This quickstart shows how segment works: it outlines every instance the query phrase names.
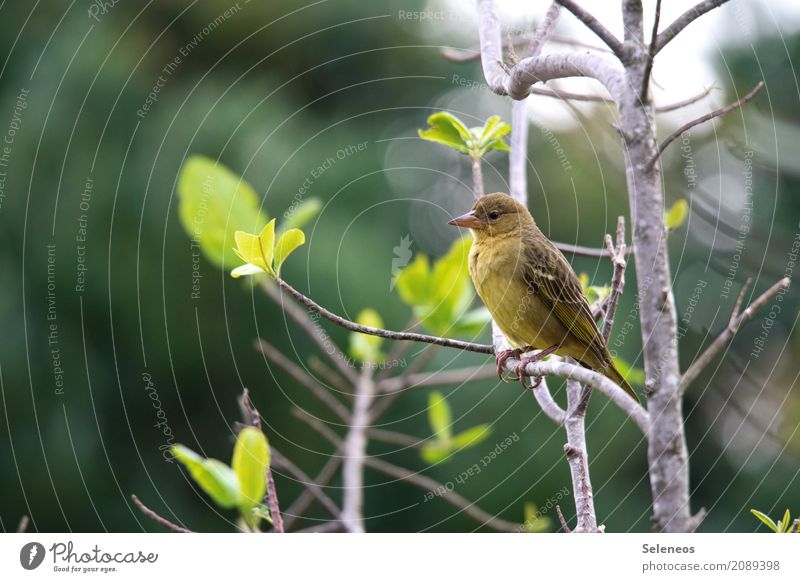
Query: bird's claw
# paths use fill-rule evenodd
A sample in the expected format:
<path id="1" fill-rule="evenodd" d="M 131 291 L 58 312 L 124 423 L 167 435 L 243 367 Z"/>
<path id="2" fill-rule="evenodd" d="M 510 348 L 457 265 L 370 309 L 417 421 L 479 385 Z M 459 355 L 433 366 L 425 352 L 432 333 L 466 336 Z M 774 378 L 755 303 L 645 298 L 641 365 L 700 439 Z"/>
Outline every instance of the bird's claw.
<path id="1" fill-rule="evenodd" d="M 505 362 L 510 358 L 519 358 L 522 352 L 522 349 L 507 349 L 509 350 L 504 350 L 499 353 L 496 358 L 497 370 L 498 377 L 503 381 L 515 381 L 519 379 L 518 377 L 513 377 L 508 379 L 504 376 L 505 368 Z"/>

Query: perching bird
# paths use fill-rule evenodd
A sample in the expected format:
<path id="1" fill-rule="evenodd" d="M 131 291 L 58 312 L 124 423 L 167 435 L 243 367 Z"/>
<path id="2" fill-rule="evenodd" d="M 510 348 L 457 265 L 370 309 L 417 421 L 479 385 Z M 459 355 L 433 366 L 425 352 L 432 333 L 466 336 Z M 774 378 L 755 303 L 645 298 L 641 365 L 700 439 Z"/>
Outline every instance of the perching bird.
<path id="1" fill-rule="evenodd" d="M 533 356 L 523 357 L 517 372 L 520 380 L 524 382 L 522 371 L 526 364 L 553 353 L 572 358 L 584 366 L 602 374 L 617 384 L 638 401 L 636 393 L 614 365 L 605 341 L 598 329 L 579 281 L 570 264 L 563 255 L 541 231 L 526 207 L 507 194 L 495 193 L 481 197 L 468 213 L 451 220 L 449 224 L 471 229 L 474 240 L 469 255 L 469 271 L 476 290 L 502 332 L 517 348 L 497 355 L 499 374 L 506 359 L 531 350 L 542 350 Z"/>

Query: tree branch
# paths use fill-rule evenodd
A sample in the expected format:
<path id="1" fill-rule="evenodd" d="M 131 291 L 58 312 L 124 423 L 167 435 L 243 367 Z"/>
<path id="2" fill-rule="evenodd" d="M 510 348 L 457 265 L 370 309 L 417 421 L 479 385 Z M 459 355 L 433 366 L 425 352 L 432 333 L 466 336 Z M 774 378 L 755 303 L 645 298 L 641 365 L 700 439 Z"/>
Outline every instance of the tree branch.
<path id="1" fill-rule="evenodd" d="M 729 0 L 704 0 L 693 7 L 687 10 L 663 31 L 657 37 L 656 49 L 655 54 L 659 52 L 685 28 L 695 20 L 706 13 L 718 7 Z"/>
<path id="2" fill-rule="evenodd" d="M 378 383 L 378 391 L 384 393 L 392 393 L 412 388 L 440 385 L 460 384 L 497 377 L 495 367 L 488 365 L 484 365 L 458 369 L 424 372 L 385 379 Z"/>
<path id="3" fill-rule="evenodd" d="M 26 532 L 30 522 L 30 518 L 26 515 L 23 515 L 20 520 L 16 529 L 16 533 L 24 533 Z"/>
<path id="4" fill-rule="evenodd" d="M 343 505 L 341 517 L 344 528 L 350 532 L 361 533 L 365 532 L 363 516 L 363 469 L 367 454 L 367 432 L 370 421 L 370 408 L 374 399 L 375 387 L 372 371 L 370 367 L 364 366 L 360 379 L 356 387 L 353 411 L 347 434 L 344 441 L 344 458 L 342 471 L 343 485 Z"/>
<path id="5" fill-rule="evenodd" d="M 341 317 L 322 307 L 295 289 L 285 281 L 276 277 L 275 282 L 285 291 L 299 302 L 328 320 L 348 330 L 369 335 L 373 335 L 395 340 L 415 341 L 459 349 L 478 353 L 493 354 L 492 346 L 416 333 L 393 331 L 361 325 Z"/>
<path id="6" fill-rule="evenodd" d="M 276 348 L 261 338 L 255 340 L 254 345 L 263 355 L 290 374 L 297 382 L 304 386 L 321 401 L 345 423 L 349 422 L 350 414 L 346 407 L 314 379 L 301 368 Z"/>
<path id="7" fill-rule="evenodd" d="M 335 454 L 329 458 L 324 466 L 313 480 L 304 480 L 308 484 L 305 491 L 294 501 L 290 507 L 283 512 L 284 520 L 284 525 L 287 529 L 302 515 L 315 498 L 319 499 L 318 495 L 311 491 L 318 488 L 318 493 L 323 493 L 322 487 L 327 486 L 336 474 L 341 464 L 342 460 L 338 450 Z M 336 509 L 336 515 L 341 514 L 337 506 L 331 501 Z M 325 502 L 321 502 L 325 506 Z"/>
<path id="8" fill-rule="evenodd" d="M 180 533 L 192 533 L 191 530 L 182 527 L 163 517 L 143 504 L 135 494 L 131 494 L 131 498 L 135 505 L 146 515 L 156 522 L 170 530 Z"/>
<path id="9" fill-rule="evenodd" d="M 711 112 L 685 124 L 675 131 L 660 144 L 656 154 L 650 162 L 651 168 L 660 157 L 668 146 L 685 132 L 696 126 L 720 116 L 724 115 L 739 108 L 755 97 L 764 86 L 764 82 L 760 81 L 748 94 L 731 104 Z"/>
<path id="10" fill-rule="evenodd" d="M 335 344 L 329 339 L 309 316 L 309 313 L 291 301 L 284 301 L 284 296 L 279 287 L 266 280 L 261 286 L 265 293 L 273 299 L 306 333 L 317 345 L 321 352 L 326 354 L 342 375 L 353 385 L 358 381 L 358 374 L 349 365 L 350 359 L 341 352 Z"/>
<path id="11" fill-rule="evenodd" d="M 651 41 L 649 46 L 647 62 L 643 77 L 640 101 L 643 103 L 647 103 L 651 75 L 655 56 L 658 37 L 658 30 L 661 12 L 661 0 L 657 0 L 655 9 L 654 20 L 651 36 Z"/>
<path id="12" fill-rule="evenodd" d="M 713 84 L 700 93 L 684 100 L 664 106 L 654 108 L 656 113 L 664 113 L 673 111 L 694 104 L 707 97 L 716 87 Z"/>
<path id="13" fill-rule="evenodd" d="M 743 311 L 739 312 L 745 295 L 750 283 L 750 278 L 745 282 L 738 296 L 727 326 L 722 332 L 691 365 L 681 377 L 679 385 L 679 389 L 682 394 L 688 387 L 713 360 L 732 338 L 743 324 L 752 318 L 755 314 L 781 291 L 789 288 L 790 279 L 785 277 L 773 285 L 763 293 Z"/>
<path id="14" fill-rule="evenodd" d="M 268 491 L 267 496 L 267 503 L 272 524 L 276 533 L 284 533 L 284 525 L 280 510 L 274 478 L 270 467 L 267 467 L 266 473 L 267 481 L 267 487 Z"/>
<path id="15" fill-rule="evenodd" d="M 622 59 L 624 54 L 624 49 L 622 43 L 592 15 L 572 0 L 555 0 L 559 4 L 568 10 L 603 41 L 615 55 Z"/>
<path id="16" fill-rule="evenodd" d="M 272 447 L 273 461 L 278 465 L 291 474 L 306 490 L 313 498 L 317 499 L 324 508 L 329 511 L 334 519 L 338 521 L 341 517 L 341 511 L 334 501 L 322 490 L 321 486 L 317 483 L 301 469 L 285 456 L 280 453 Z M 291 514 L 287 513 L 287 517 Z"/>

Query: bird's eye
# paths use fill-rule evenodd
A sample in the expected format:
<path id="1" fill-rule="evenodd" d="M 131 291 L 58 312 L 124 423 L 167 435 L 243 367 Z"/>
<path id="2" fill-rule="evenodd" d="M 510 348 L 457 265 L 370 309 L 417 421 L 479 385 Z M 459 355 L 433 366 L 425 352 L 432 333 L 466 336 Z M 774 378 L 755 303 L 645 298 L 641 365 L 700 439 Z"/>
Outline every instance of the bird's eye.
<path id="1" fill-rule="evenodd" d="M 500 215 L 501 214 L 497 211 L 493 211 L 489 213 L 488 216 L 490 220 L 496 220 Z"/>

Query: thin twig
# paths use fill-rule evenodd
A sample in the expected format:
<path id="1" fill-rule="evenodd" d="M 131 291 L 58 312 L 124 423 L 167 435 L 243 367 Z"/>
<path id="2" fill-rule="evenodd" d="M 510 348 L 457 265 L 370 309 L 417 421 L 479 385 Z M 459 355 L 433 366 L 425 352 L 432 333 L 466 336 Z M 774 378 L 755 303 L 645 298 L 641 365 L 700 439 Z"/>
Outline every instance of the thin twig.
<path id="1" fill-rule="evenodd" d="M 16 533 L 25 533 L 29 525 L 30 521 L 29 517 L 27 515 L 23 515 L 20 520 L 16 529 Z"/>
<path id="2" fill-rule="evenodd" d="M 472 62 L 480 60 L 481 56 L 479 47 L 462 48 L 448 47 L 444 47 L 440 50 L 443 58 L 450 62 L 460 64 Z M 596 51 L 610 53 L 609 49 L 595 44 L 587 43 L 570 38 L 557 35 L 548 35 L 548 41 L 557 44 Z M 509 50 L 514 49 L 528 45 L 536 35 L 535 31 L 529 33 L 512 36 L 503 43 L 504 50 Z"/>
<path id="3" fill-rule="evenodd" d="M 589 257 L 602 258 L 614 258 L 607 248 L 596 248 L 577 245 L 573 245 L 568 243 L 554 242 L 554 245 L 562 252 Z M 626 248 L 625 254 L 628 255 L 634 250 L 632 245 Z"/>
<path id="4" fill-rule="evenodd" d="M 342 462 L 342 458 L 337 450 L 329 459 L 314 479 L 302 479 L 306 487 L 305 491 L 283 512 L 284 520 L 284 527 L 289 528 L 305 511 L 313 501 L 320 498 L 316 493 L 323 492 L 322 488 L 329 484 L 338 471 Z M 337 509 L 337 515 L 341 514 L 334 502 L 333 506 Z M 312 489 L 318 489 L 318 492 L 313 492 Z M 321 502 L 324 506 L 327 503 Z"/>
<path id="5" fill-rule="evenodd" d="M 673 111 L 678 109 L 683 108 L 698 102 L 707 97 L 716 87 L 713 84 L 700 93 L 684 100 L 664 106 L 656 107 L 655 110 L 656 113 L 664 113 Z"/>
<path id="6" fill-rule="evenodd" d="M 684 393 L 688 387 L 713 360 L 731 339 L 742 325 L 753 317 L 757 311 L 763 307 L 781 291 L 789 288 L 790 279 L 785 277 L 773 285 L 763 293 L 743 311 L 739 312 L 746 291 L 751 279 L 747 280 L 739 294 L 727 325 L 722 332 L 690 366 L 681 377 L 678 387 L 679 393 Z"/>
<path id="7" fill-rule="evenodd" d="M 605 310 L 605 318 L 602 330 L 603 339 L 608 342 L 613 326 L 616 312 L 624 287 L 624 276 L 626 267 L 625 221 L 624 216 L 619 216 L 616 231 L 616 247 L 612 242 L 611 235 L 606 235 L 605 240 L 607 251 L 612 255 L 613 271 L 609 300 Z M 582 391 L 581 400 L 574 414 L 585 415 L 592 392 L 592 387 L 588 385 Z"/>
<path id="8" fill-rule="evenodd" d="M 397 340 L 414 341 L 465 350 L 477 353 L 492 354 L 493 350 L 492 346 L 428 335 L 424 334 L 393 331 L 362 325 L 343 318 L 329 311 L 295 289 L 285 281 L 279 278 L 274 278 L 276 283 L 299 302 L 328 320 L 350 331 Z"/>
<path id="9" fill-rule="evenodd" d="M 561 510 L 560 505 L 556 505 L 556 512 L 560 523 L 562 528 L 565 533 L 571 533 L 571 530 Z"/>
<path id="10" fill-rule="evenodd" d="M 569 11 L 601 39 L 611 50 L 616 55 L 622 60 L 624 53 L 623 44 L 592 15 L 572 0 L 556 0 L 558 3 Z"/>
<path id="11" fill-rule="evenodd" d="M 457 369 L 415 373 L 386 379 L 378 383 L 378 392 L 391 393 L 411 388 L 424 387 L 439 385 L 461 384 L 496 377 L 496 369 L 490 365 L 477 366 Z"/>
<path id="12" fill-rule="evenodd" d="M 182 527 L 163 517 L 148 507 L 143 504 L 135 494 L 132 494 L 131 497 L 134 503 L 142 512 L 153 520 L 167 528 L 173 531 L 181 533 L 192 533 L 191 530 Z"/>
<path id="13" fill-rule="evenodd" d="M 414 485 L 429 492 L 435 492 L 444 500 L 459 508 L 466 514 L 486 526 L 498 531 L 509 532 L 519 531 L 520 524 L 507 521 L 496 517 L 481 509 L 465 498 L 431 478 L 395 465 L 377 458 L 368 456 L 364 461 L 365 465 L 391 476 Z M 294 409 L 292 413 L 313 428 L 336 447 L 342 447 L 342 439 L 327 426 L 323 423 L 298 409 Z"/>
<path id="14" fill-rule="evenodd" d="M 375 428 L 372 428 L 367 431 L 368 436 L 374 440 L 409 448 L 415 448 L 420 449 L 424 444 L 424 440 L 407 434 Z"/>
<path id="15" fill-rule="evenodd" d="M 292 475 L 307 491 L 311 495 L 320 502 L 320 503 L 336 520 L 340 519 L 341 511 L 334 501 L 325 493 L 320 485 L 289 459 L 284 455 L 280 453 L 272 447 L 273 459 L 277 466 L 281 467 Z M 289 515 L 287 512 L 287 519 Z"/>
<path id="16" fill-rule="evenodd" d="M 394 391 L 383 396 L 377 400 L 370 413 L 371 417 L 373 423 L 377 421 L 391 406 L 400 395 L 404 391 L 412 385 L 408 382 L 413 380 L 417 373 L 424 369 L 434 358 L 437 350 L 433 345 L 427 348 L 410 363 L 404 374 L 399 377 L 399 383 Z"/>
<path id="17" fill-rule="evenodd" d="M 347 396 L 351 396 L 352 388 L 344 378 L 326 364 L 320 358 L 315 355 L 310 355 L 307 362 L 309 367 L 313 372 L 321 377 L 334 388 Z"/>
<path id="18" fill-rule="evenodd" d="M 477 156 L 471 158 L 471 163 L 473 183 L 473 193 L 476 200 L 484 195 L 482 172 L 482 164 L 481 157 Z"/>
<path id="19" fill-rule="evenodd" d="M 267 467 L 266 475 L 267 479 L 267 503 L 272 524 L 276 533 L 285 533 L 284 525 L 281 513 L 274 479 L 271 468 Z"/>
<path id="20" fill-rule="evenodd" d="M 658 30 L 661 12 L 661 0 L 657 0 L 655 9 L 654 20 L 651 37 L 651 41 L 649 46 L 646 67 L 644 72 L 640 100 L 642 104 L 647 103 L 650 80 L 655 56 L 658 37 Z"/>
<path id="21" fill-rule="evenodd" d="M 709 11 L 718 7 L 729 0 L 704 0 L 686 11 L 657 36 L 656 54 L 660 51 L 685 28 L 695 20 Z"/>
<path id="22" fill-rule="evenodd" d="M 357 381 L 358 374 L 350 365 L 350 360 L 330 339 L 310 316 L 308 311 L 302 309 L 293 302 L 284 300 L 284 296 L 280 289 L 270 281 L 266 279 L 261 286 L 262 290 L 281 306 L 282 310 L 286 312 L 317 345 L 320 351 L 328 356 L 343 377 L 353 384 Z"/>
<path id="23" fill-rule="evenodd" d="M 685 132 L 698 125 L 715 118 L 726 114 L 739 108 L 755 97 L 760 90 L 764 87 L 764 82 L 760 81 L 748 94 L 733 103 L 702 116 L 685 124 L 675 131 L 660 144 L 657 153 L 649 163 L 651 168 L 660 157 L 668 146 Z"/>
<path id="24" fill-rule="evenodd" d="M 277 348 L 261 338 L 257 338 L 254 343 L 255 348 L 261 352 L 264 356 L 287 372 L 298 382 L 304 386 L 338 416 L 343 422 L 349 422 L 350 414 L 346 407 L 327 390 L 301 368 L 281 352 Z"/>

